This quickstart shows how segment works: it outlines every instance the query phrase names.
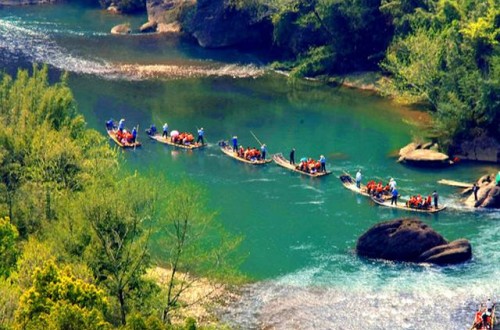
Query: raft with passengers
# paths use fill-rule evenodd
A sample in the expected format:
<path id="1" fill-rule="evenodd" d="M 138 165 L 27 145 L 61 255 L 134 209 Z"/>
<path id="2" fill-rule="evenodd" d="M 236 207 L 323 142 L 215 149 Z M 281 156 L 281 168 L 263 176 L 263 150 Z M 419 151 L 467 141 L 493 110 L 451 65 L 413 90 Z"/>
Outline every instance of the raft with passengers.
<path id="1" fill-rule="evenodd" d="M 326 176 L 332 173 L 331 171 L 327 171 L 325 167 L 326 159 L 321 155 L 320 160 L 316 161 L 311 158 L 302 158 L 297 165 L 292 159 L 288 160 L 284 157 L 282 153 L 277 154 L 273 155 L 273 161 L 278 165 L 294 172 L 300 173 L 300 174 L 312 177 L 321 177 Z"/>
<path id="2" fill-rule="evenodd" d="M 222 152 L 228 156 L 237 160 L 248 164 L 257 165 L 263 165 L 271 162 L 271 159 L 266 158 L 266 150 L 265 152 L 266 145 L 261 146 L 261 150 L 254 147 L 250 148 L 250 147 L 245 148 L 242 146 L 235 148 L 230 146 L 224 141 L 220 141 L 219 144 Z"/>
<path id="3" fill-rule="evenodd" d="M 111 119 L 106 122 L 106 128 L 108 136 L 119 146 L 123 148 L 133 148 L 141 146 L 141 143 L 137 139 L 137 130 L 135 126 L 132 131 L 128 131 L 125 127 L 125 120 L 123 119 L 120 120 L 118 126 L 115 126 L 113 119 Z"/>
<path id="4" fill-rule="evenodd" d="M 193 134 L 188 132 L 180 132 L 176 130 L 172 130 L 169 135 L 168 128 L 168 124 L 164 123 L 162 130 L 162 134 L 158 133 L 155 125 L 151 125 L 151 126 L 146 132 L 150 139 L 166 144 L 177 147 L 185 149 L 195 149 L 203 147 L 207 145 L 204 140 L 204 131 L 203 127 L 198 130 L 198 136 L 196 142 Z"/>
<path id="5" fill-rule="evenodd" d="M 378 194 L 382 198 L 389 201 L 392 197 L 392 193 L 391 181 L 384 186 L 383 187 L 381 182 L 377 183 L 373 180 L 369 181 L 367 185 L 363 185 L 360 181 L 359 188 L 357 183 L 352 176 L 347 173 L 345 173 L 339 177 L 344 187 L 358 194 L 368 197 Z"/>
<path id="6" fill-rule="evenodd" d="M 493 330 L 495 327 L 495 320 L 496 322 L 495 313 L 495 304 L 489 298 L 485 305 L 481 304 L 477 310 L 474 315 L 474 320 L 472 326 L 469 330 Z"/>
<path id="7" fill-rule="evenodd" d="M 438 206 L 437 201 L 433 204 L 431 194 L 427 198 L 423 198 L 419 195 L 417 196 L 412 196 L 408 201 L 404 202 L 395 202 L 395 203 L 391 200 L 387 200 L 382 198 L 378 196 L 371 196 L 372 201 L 381 206 L 399 209 L 412 212 L 431 213 L 436 213 L 446 209 L 446 205 Z"/>

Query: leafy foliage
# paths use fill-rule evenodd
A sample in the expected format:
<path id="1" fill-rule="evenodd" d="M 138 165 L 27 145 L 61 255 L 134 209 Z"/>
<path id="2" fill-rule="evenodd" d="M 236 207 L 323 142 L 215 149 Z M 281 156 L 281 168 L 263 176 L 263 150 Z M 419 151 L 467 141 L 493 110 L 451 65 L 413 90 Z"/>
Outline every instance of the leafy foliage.
<path id="1" fill-rule="evenodd" d="M 498 69 L 500 50 L 498 42 L 500 38 L 500 10 L 494 1 L 460 1 L 445 0 L 432 2 L 432 6 L 416 9 L 414 15 L 405 14 L 411 26 L 407 34 L 396 39 L 388 49 L 386 59 L 381 66 L 392 74 L 392 81 L 386 90 L 407 102 L 426 102 L 436 111 L 434 133 L 439 139 L 442 145 L 451 146 L 457 141 L 482 135 L 486 133 L 495 136 L 499 130 L 500 96 Z"/>
<path id="2" fill-rule="evenodd" d="M 35 270 L 33 286 L 21 296 L 16 317 L 17 326 L 22 329 L 48 328 L 53 329 L 106 329 L 110 326 L 104 320 L 103 312 L 107 307 L 107 301 L 104 292 L 93 285 L 74 278 L 67 270 L 62 271 L 50 261 L 44 268 Z"/>
<path id="3" fill-rule="evenodd" d="M 16 228 L 10 222 L 10 218 L 0 218 L 0 277 L 4 276 L 8 277 L 12 269 L 15 265 L 18 253 L 18 250 L 16 246 L 16 242 L 18 237 L 18 233 Z"/>

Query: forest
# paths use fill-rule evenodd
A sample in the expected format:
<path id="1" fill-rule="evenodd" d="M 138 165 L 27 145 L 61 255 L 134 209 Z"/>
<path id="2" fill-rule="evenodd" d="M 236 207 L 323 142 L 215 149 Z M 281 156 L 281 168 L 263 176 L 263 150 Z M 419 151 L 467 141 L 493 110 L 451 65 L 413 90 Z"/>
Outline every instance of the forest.
<path id="1" fill-rule="evenodd" d="M 2 217 L 0 221 L 0 329 L 196 329 L 196 320 L 187 317 L 185 324 L 172 321 L 183 302 L 183 294 L 201 277 L 230 284 L 245 280 L 236 270 L 242 258 L 234 252 L 243 238 L 226 233 L 217 221 L 214 213 L 206 208 L 203 190 L 186 180 L 178 183 L 129 172 L 124 168 L 122 157 L 99 132 L 86 128 L 85 119 L 79 114 L 65 74 L 54 84 L 49 83 L 47 67 L 34 66 L 32 70 L 19 70 L 15 78 L 3 74 L 0 85 L 0 205 Z M 152 279 L 147 273 L 156 266 L 165 269 L 162 279 Z M 161 253 L 152 253 L 151 237 L 161 249 Z M 161 191 L 169 191 L 168 198 Z"/>

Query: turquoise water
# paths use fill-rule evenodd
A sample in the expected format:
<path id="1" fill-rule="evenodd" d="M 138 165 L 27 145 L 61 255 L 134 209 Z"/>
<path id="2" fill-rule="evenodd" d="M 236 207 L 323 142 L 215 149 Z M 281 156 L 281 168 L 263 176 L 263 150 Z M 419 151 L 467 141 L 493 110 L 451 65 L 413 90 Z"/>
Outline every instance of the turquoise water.
<path id="1" fill-rule="evenodd" d="M 154 122 L 159 127 L 167 120 L 171 129 L 193 131 L 203 125 L 209 145 L 206 149 L 193 151 L 177 150 L 140 137 L 143 148 L 124 152 L 127 166 L 141 172 L 162 175 L 174 180 L 189 178 L 203 187 L 207 193 L 208 207 L 218 213 L 218 219 L 229 231 L 246 236 L 240 251 L 248 257 L 241 267 L 256 282 L 244 288 L 241 299 L 219 311 L 222 319 L 238 328 L 315 329 L 443 329 L 466 329 L 478 302 L 500 292 L 500 224 L 498 212 L 473 212 L 461 206 L 459 190 L 436 183 L 443 178 L 470 182 L 483 174 L 498 170 L 494 166 L 465 163 L 453 168 L 436 170 L 409 168 L 396 163 L 394 156 L 399 148 L 410 141 L 414 130 L 407 122 L 421 116 L 418 112 L 402 108 L 369 93 L 328 87 L 314 82 L 288 83 L 286 77 L 269 71 L 262 58 L 230 50 L 205 50 L 171 36 L 110 36 L 111 26 L 127 21 L 134 27 L 145 21 L 144 17 L 117 17 L 93 8 L 70 5 L 0 9 L 0 60 L 5 71 L 13 73 L 18 66 L 31 67 L 31 62 L 48 63 L 57 77 L 59 70 L 68 70 L 76 100 L 90 127 L 103 131 L 103 122 L 111 117 L 125 118 L 129 127 L 139 125 L 140 132 Z M 447 210 L 439 214 L 417 216 L 450 240 L 464 237 L 472 241 L 474 261 L 463 265 L 442 268 L 361 260 L 354 255 L 356 239 L 376 222 L 410 215 L 400 211 L 381 208 L 343 188 L 337 177 L 344 171 L 354 173 L 360 167 L 366 178 L 385 180 L 395 177 L 404 196 L 438 190 Z M 296 148 L 296 158 L 327 156 L 327 167 L 335 174 L 319 180 L 302 177 L 272 164 L 262 167 L 247 166 L 224 156 L 217 147 L 217 141 L 236 134 L 243 145 L 257 146 L 251 132 L 268 145 L 269 153 L 283 152 L 286 156 L 292 147 Z M 361 305 L 364 309 L 361 318 L 352 315 Z"/>

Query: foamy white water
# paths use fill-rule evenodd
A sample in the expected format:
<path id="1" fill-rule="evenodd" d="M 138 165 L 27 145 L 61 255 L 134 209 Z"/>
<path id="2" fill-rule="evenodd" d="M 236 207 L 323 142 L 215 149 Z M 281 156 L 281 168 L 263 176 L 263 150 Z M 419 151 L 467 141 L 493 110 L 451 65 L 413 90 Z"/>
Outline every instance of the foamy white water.
<path id="1" fill-rule="evenodd" d="M 30 62 L 47 64 L 61 70 L 75 73 L 96 75 L 108 79 L 142 80 L 153 79 L 175 79 L 209 77 L 221 77 L 244 78 L 259 77 L 265 73 L 265 69 L 252 65 L 246 65 L 215 63 L 210 63 L 203 61 L 193 62 L 185 65 L 171 64 L 148 64 L 114 63 L 102 58 L 90 57 L 86 58 L 75 55 L 69 50 L 59 46 L 51 36 L 53 34 L 61 34 L 63 30 L 60 26 L 44 23 L 42 28 L 35 26 L 24 26 L 22 21 L 10 19 L 0 19 L 0 50 L 14 58 L 23 58 Z M 84 38 L 89 36 L 85 32 L 68 30 L 66 34 Z M 89 34 L 94 38 L 108 35 L 94 32 Z"/>

